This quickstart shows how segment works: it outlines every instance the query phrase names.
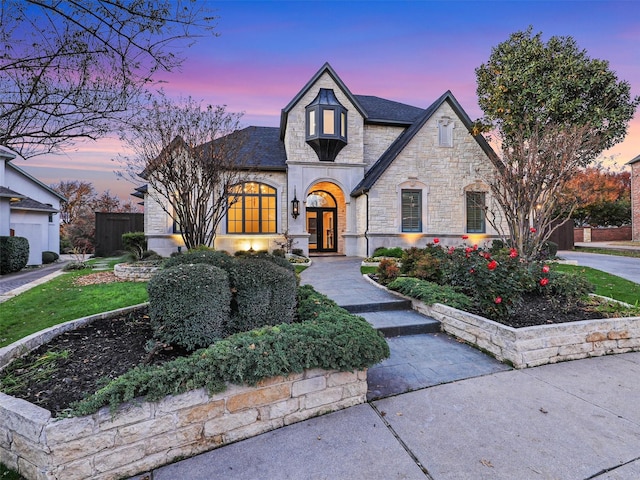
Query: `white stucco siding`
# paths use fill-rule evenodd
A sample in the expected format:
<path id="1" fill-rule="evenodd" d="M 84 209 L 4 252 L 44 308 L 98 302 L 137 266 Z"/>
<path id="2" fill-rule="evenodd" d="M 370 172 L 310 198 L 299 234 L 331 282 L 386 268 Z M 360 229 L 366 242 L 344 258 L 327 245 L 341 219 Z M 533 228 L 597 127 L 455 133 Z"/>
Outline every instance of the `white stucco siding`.
<path id="1" fill-rule="evenodd" d="M 465 187 L 474 184 L 480 184 L 490 173 L 490 163 L 485 154 L 446 102 L 441 107 L 415 136 L 382 175 L 369 193 L 369 234 L 401 234 L 400 194 L 403 188 L 422 190 L 422 233 L 438 235 L 459 235 L 465 232 L 466 222 Z M 439 147 L 438 142 L 438 128 L 437 121 L 443 116 L 454 118 L 453 147 Z M 495 234 L 487 224 L 487 234 Z"/>

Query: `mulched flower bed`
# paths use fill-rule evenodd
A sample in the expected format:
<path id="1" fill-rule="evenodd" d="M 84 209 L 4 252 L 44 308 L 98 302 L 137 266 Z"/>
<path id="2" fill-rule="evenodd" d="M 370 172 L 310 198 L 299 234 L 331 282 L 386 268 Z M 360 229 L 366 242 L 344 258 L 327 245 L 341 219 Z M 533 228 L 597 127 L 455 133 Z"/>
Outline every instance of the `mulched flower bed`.
<path id="1" fill-rule="evenodd" d="M 108 319 L 96 321 L 73 331 L 62 334 L 34 351 L 2 372 L 1 380 L 8 374 L 17 378 L 34 370 L 31 366 L 49 352 L 68 352 L 68 358 L 58 358 L 55 362 L 55 370 L 39 378 L 28 380 L 19 388 L 9 392 L 3 384 L 2 391 L 40 406 L 54 413 L 61 413 L 73 403 L 96 391 L 100 386 L 126 372 L 135 366 L 144 363 L 160 364 L 186 353 L 178 350 L 162 350 L 151 356 L 145 350 L 146 343 L 153 337 L 146 307 L 131 313 Z M 562 312 L 544 297 L 527 297 L 514 316 L 505 323 L 515 327 L 567 322 L 598 318 L 602 318 L 602 314 L 594 311 L 592 306 L 582 305 L 568 312 Z M 100 283 L 116 280 L 107 272 L 80 277 L 83 284 Z"/>

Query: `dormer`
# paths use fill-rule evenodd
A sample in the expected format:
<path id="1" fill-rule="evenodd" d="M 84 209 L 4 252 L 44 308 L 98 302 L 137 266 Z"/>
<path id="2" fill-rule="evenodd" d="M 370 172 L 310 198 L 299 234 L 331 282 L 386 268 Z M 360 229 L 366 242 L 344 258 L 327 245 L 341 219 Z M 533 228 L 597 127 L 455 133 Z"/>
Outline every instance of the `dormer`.
<path id="1" fill-rule="evenodd" d="M 313 101 L 305 107 L 306 129 L 306 141 L 315 151 L 320 161 L 334 161 L 342 148 L 347 145 L 347 109 L 338 101 L 333 90 L 321 88 Z"/>

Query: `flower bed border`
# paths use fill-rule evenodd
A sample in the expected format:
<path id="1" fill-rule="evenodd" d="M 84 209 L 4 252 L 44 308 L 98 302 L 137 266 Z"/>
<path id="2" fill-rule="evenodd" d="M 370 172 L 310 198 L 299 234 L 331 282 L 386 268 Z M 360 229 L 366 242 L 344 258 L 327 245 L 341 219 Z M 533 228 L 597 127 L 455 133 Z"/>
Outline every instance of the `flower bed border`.
<path id="1" fill-rule="evenodd" d="M 51 412 L 24 400 L 0 393 L 0 462 L 30 480 L 71 480 L 89 478 L 100 480 L 109 480 L 133 476 L 182 458 L 194 455 L 246 438 L 313 417 L 366 402 L 367 382 L 367 369 L 346 372 L 309 368 L 302 373 L 262 380 L 255 387 L 231 385 L 223 392 L 209 396 L 204 389 L 193 390 L 180 395 L 168 396 L 158 402 L 136 401 L 122 405 L 113 415 L 106 406 L 93 415 L 63 419 L 52 418 Z M 115 313 L 108 312 L 72 321 L 39 332 L 0 350 L 0 368 L 8 364 L 10 360 L 47 342 L 56 335 Z"/>
<path id="2" fill-rule="evenodd" d="M 506 362 L 519 369 L 583 358 L 640 351 L 640 317 L 632 317 L 600 319 L 516 328 L 510 327 L 482 317 L 441 304 L 427 305 L 422 302 L 412 299 L 414 309 L 441 322 L 443 331 L 476 346 L 501 361 Z"/>
<path id="3" fill-rule="evenodd" d="M 442 304 L 428 305 L 421 301 L 388 289 L 373 280 L 366 274 L 362 277 L 371 283 L 397 296 L 411 301 L 413 310 L 437 320 L 441 323 L 442 331 L 477 347 L 503 362 L 511 364 L 515 368 L 519 369 L 566 361 L 591 357 L 640 351 L 640 317 L 631 317 L 599 319 L 517 328 L 510 327 L 477 315 Z"/>
<path id="4" fill-rule="evenodd" d="M 114 274 L 117 278 L 128 281 L 141 282 L 149 281 L 153 274 L 158 271 L 161 267 L 157 265 L 137 265 L 129 263 L 119 263 L 114 266 Z"/>

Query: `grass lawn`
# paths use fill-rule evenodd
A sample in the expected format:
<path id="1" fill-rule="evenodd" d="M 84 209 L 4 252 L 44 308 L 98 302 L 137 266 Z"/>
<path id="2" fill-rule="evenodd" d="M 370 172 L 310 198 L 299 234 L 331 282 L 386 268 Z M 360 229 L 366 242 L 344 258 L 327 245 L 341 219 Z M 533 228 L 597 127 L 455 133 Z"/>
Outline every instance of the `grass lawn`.
<path id="1" fill-rule="evenodd" d="M 591 283 L 595 285 L 595 293 L 604 296 L 633 305 L 640 305 L 640 285 L 620 277 L 603 272 L 589 267 L 581 266 L 559 264 L 552 267 L 555 270 L 562 272 L 569 272 L 578 274 L 586 277 Z"/>
<path id="2" fill-rule="evenodd" d="M 54 325 L 86 316 L 137 304 L 147 301 L 146 283 L 134 282 L 121 282 L 77 287 L 72 283 L 77 277 L 94 273 L 89 269 L 80 271 L 66 273 L 44 284 L 35 287 L 5 302 L 0 304 L 0 347 L 8 345 L 21 338 Z M 108 261 L 110 266 L 118 262 L 119 258 Z"/>
<path id="3" fill-rule="evenodd" d="M 640 250 L 631 250 L 613 249 L 590 247 L 575 247 L 576 252 L 605 254 L 611 255 L 631 257 L 640 257 Z"/>

